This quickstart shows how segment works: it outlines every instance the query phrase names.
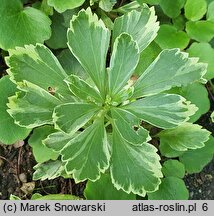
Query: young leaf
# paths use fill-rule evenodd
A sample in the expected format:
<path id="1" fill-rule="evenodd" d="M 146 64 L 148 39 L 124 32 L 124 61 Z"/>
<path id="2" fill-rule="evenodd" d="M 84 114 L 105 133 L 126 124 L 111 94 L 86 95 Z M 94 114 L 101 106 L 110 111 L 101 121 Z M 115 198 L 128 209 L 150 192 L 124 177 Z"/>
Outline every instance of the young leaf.
<path id="1" fill-rule="evenodd" d="M 134 86 L 135 91 L 132 97 L 139 97 L 151 95 L 159 93 L 172 88 L 172 87 L 184 85 L 184 86 L 188 84 L 199 80 L 203 82 L 206 81 L 202 78 L 206 71 L 206 64 L 200 63 L 196 63 L 198 62 L 198 58 L 188 58 L 188 53 L 181 52 L 177 49 L 166 50 L 162 51 L 159 55 L 154 61 L 138 79 Z M 168 62 L 170 62 L 170 66 L 169 68 Z"/>
<path id="2" fill-rule="evenodd" d="M 66 172 L 69 174 L 73 174 L 73 178 L 74 178 L 76 182 L 85 181 L 83 180 L 90 179 L 91 181 L 95 181 L 100 178 L 100 173 L 104 173 L 108 169 L 109 165 L 110 156 L 108 144 L 106 131 L 105 131 L 103 119 L 97 119 L 92 125 L 86 128 L 86 129 L 65 145 L 61 152 L 63 161 L 66 162 Z"/>
<path id="3" fill-rule="evenodd" d="M 48 4 L 53 7 L 54 7 L 54 9 L 60 13 L 64 12 L 64 11 L 69 9 L 73 9 L 80 6 L 84 3 L 85 0 L 48 0 Z"/>
<path id="4" fill-rule="evenodd" d="M 47 91 L 51 88 L 55 91 L 54 92 L 55 96 L 61 97 L 65 97 L 66 94 L 71 95 L 69 90 L 63 81 L 67 76 L 57 59 L 48 48 L 40 44 L 35 45 L 37 46 L 30 45 L 23 48 L 18 47 L 14 50 L 9 50 L 10 57 L 7 57 L 6 60 L 7 63 L 10 68 L 8 71 L 9 74 L 15 82 L 19 85 L 19 83 L 25 80 L 39 86 L 40 87 Z"/>
<path id="5" fill-rule="evenodd" d="M 151 193 L 148 194 L 148 199 L 151 200 L 188 200 L 189 194 L 184 182 L 184 181 L 178 178 L 174 177 L 167 177 L 163 179 L 158 191 Z"/>
<path id="6" fill-rule="evenodd" d="M 214 56 L 214 50 L 210 44 L 208 43 L 197 43 L 195 42 L 191 44 L 191 45 L 187 50 L 190 56 L 194 56 L 199 57 L 200 61 L 206 63 L 208 63 L 207 73 L 205 74 L 204 78 L 209 80 L 213 78 L 214 78 L 214 60 L 213 62 Z"/>
<path id="7" fill-rule="evenodd" d="M 162 169 L 162 171 L 165 177 L 171 177 L 169 176 L 180 178 L 182 179 L 184 177 L 185 173 L 185 168 L 183 164 L 177 160 L 168 160 L 164 162 Z"/>
<path id="8" fill-rule="evenodd" d="M 123 190 L 117 190 L 113 185 L 109 174 L 104 174 L 102 175 L 101 175 L 100 179 L 95 182 L 89 181 L 87 183 L 86 187 L 84 191 L 84 196 L 85 196 L 87 200 L 135 200 L 137 196 L 132 193 L 130 194 L 125 193 Z"/>
<path id="9" fill-rule="evenodd" d="M 57 160 L 55 161 L 48 161 L 44 163 L 40 163 L 33 167 L 35 171 L 33 174 L 33 180 L 39 180 L 43 181 L 47 179 L 49 180 L 54 179 L 62 175 L 64 171 L 65 174 L 64 164 L 61 161 Z"/>
<path id="10" fill-rule="evenodd" d="M 0 79 L 0 142 L 4 143 L 5 144 L 12 144 L 19 140 L 25 139 L 28 135 L 30 132 L 30 130 L 19 126 L 14 123 L 14 119 L 9 115 L 7 111 L 8 107 L 7 108 L 8 97 L 14 95 L 17 90 L 17 89 L 14 83 L 13 83 L 9 80 L 9 76 L 5 76 Z"/>
<path id="11" fill-rule="evenodd" d="M 38 197 L 35 199 L 33 200 L 80 200 L 80 198 L 76 196 L 67 194 L 50 194 L 48 195 L 43 196 L 39 197 Z"/>
<path id="12" fill-rule="evenodd" d="M 110 170 L 113 184 L 118 190 L 121 189 L 128 193 L 133 192 L 131 193 L 137 194 L 141 196 L 145 196 L 147 192 L 152 192 L 158 189 L 160 183 L 160 179 L 162 176 L 161 170 L 161 166 L 159 162 L 160 158 L 157 153 L 157 149 L 150 144 L 146 143 L 140 146 L 136 146 L 129 143 L 121 136 L 118 130 L 114 127 L 113 136 L 112 153 Z"/>
<path id="13" fill-rule="evenodd" d="M 66 103 L 68 104 L 63 104 L 56 107 L 54 111 L 53 117 L 55 125 L 55 129 L 56 128 L 63 131 L 67 133 L 73 134 L 76 132 L 88 122 L 99 109 L 96 105 L 84 103 Z"/>
<path id="14" fill-rule="evenodd" d="M 144 5 L 140 12 L 133 10 L 130 12 L 120 17 L 116 18 L 114 25 L 112 40 L 113 43 L 119 35 L 124 32 L 130 34 L 137 43 L 141 52 L 153 41 L 157 34 L 157 32 L 159 28 L 158 22 L 156 22 L 157 18 L 155 15 L 155 12 L 153 6 L 152 8 L 148 8 L 148 6 Z"/>
<path id="15" fill-rule="evenodd" d="M 172 48 L 177 47 L 181 49 L 185 49 L 188 46 L 190 39 L 186 33 L 187 32 L 181 31 L 176 29 L 176 27 L 171 25 L 165 24 L 164 24 L 160 26 L 160 29 L 156 38 L 155 41 L 162 49 L 168 49 Z M 166 39 L 167 37 L 167 41 Z"/>
<path id="16" fill-rule="evenodd" d="M 139 60 L 139 52 L 138 47 L 135 41 L 133 41 L 132 37 L 129 35 L 124 33 L 117 37 L 114 43 L 113 52 L 111 56 L 109 72 L 108 71 L 109 77 L 109 91 L 111 96 L 113 96 L 121 90 L 127 82 L 133 73 L 136 67 Z"/>
<path id="17" fill-rule="evenodd" d="M 210 138 L 207 142 L 206 142 L 204 147 L 199 149 L 191 150 L 186 151 L 186 152 L 179 157 L 179 159 L 184 165 L 187 172 L 191 174 L 193 173 L 197 173 L 201 172 L 204 167 L 213 159 L 214 153 L 214 139 L 211 135 Z"/>
<path id="18" fill-rule="evenodd" d="M 178 95 L 172 94 L 157 94 L 159 95 L 150 96 L 136 101 L 122 107 L 132 113 L 141 119 L 151 124 L 161 128 L 172 128 L 177 126 L 188 120 L 189 120 L 189 116 L 193 115 L 197 109 L 194 105 L 191 104 L 182 97 Z"/>
<path id="19" fill-rule="evenodd" d="M 201 20 L 199 21 L 195 21 L 197 22 L 190 21 L 186 23 L 186 31 L 187 33 L 191 38 L 200 42 L 208 42 L 213 38 L 214 32 L 214 23 L 213 21 L 205 20 Z"/>
<path id="20" fill-rule="evenodd" d="M 68 31 L 68 45 L 71 51 L 81 64 L 84 69 L 88 73 L 103 96 L 104 96 L 105 88 L 106 66 L 106 58 L 109 45 L 110 37 L 110 32 L 105 26 L 102 20 L 98 20 L 98 16 L 92 13 L 90 7 L 86 10 L 81 10 L 78 15 L 74 17 L 71 21 L 70 28 Z"/>
<path id="21" fill-rule="evenodd" d="M 212 122 L 214 122 L 214 112 L 212 112 L 211 117 Z"/>
<path id="22" fill-rule="evenodd" d="M 184 8 L 185 10 L 185 15 L 187 18 L 188 19 L 194 21 L 200 20 L 205 14 L 207 10 L 207 4 L 206 0 L 187 0 Z"/>
<path id="23" fill-rule="evenodd" d="M 134 145 L 141 145 L 151 140 L 151 136 L 150 138 L 149 133 L 147 130 L 140 126 L 140 119 L 128 111 L 123 109 L 117 108 L 113 109 L 111 109 L 112 118 L 114 119 L 114 122 L 113 126 L 117 128 L 118 133 L 119 132 L 121 137 L 129 143 L 130 143 Z M 135 126 L 136 128 L 136 129 L 134 128 Z"/>
<path id="24" fill-rule="evenodd" d="M 98 102 L 102 103 L 103 101 L 102 97 L 101 96 L 97 90 L 93 87 L 88 84 L 88 83 L 81 79 L 77 76 L 73 75 L 71 75 L 64 81 L 68 84 L 69 88 L 74 95 L 80 99 L 85 101 L 86 102 Z"/>
<path id="25" fill-rule="evenodd" d="M 50 29 L 51 22 L 49 18 L 44 14 L 40 11 L 31 7 L 24 8 L 20 0 L 1 0 L 0 15 L 2 18 L 0 24 L 0 33 L 1 31 L 0 40 L 0 48 L 6 50 L 14 48 L 17 46 L 23 46 L 27 44 L 31 44 L 42 43 L 46 40 L 50 38 L 51 34 L 51 27 Z"/>
<path id="26" fill-rule="evenodd" d="M 189 123 L 185 123 L 173 129 L 171 129 L 162 131 L 157 135 L 160 137 L 160 141 L 162 145 L 168 145 L 173 149 L 179 151 L 185 151 L 189 149 L 195 149 L 204 147 L 204 143 L 209 139 L 210 133 L 210 132 L 198 125 Z"/>
<path id="27" fill-rule="evenodd" d="M 73 137 L 73 135 L 67 134 L 63 132 L 57 132 L 50 134 L 47 138 L 43 140 L 43 144 L 49 148 L 50 148 L 57 152 L 60 152 L 63 148 Z"/>

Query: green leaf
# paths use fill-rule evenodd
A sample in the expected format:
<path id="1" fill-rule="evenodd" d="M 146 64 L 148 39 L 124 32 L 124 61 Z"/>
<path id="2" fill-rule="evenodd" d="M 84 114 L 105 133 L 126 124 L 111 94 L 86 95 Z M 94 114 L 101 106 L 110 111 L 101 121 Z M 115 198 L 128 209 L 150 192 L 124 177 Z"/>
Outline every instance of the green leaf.
<path id="1" fill-rule="evenodd" d="M 53 117 L 55 125 L 55 128 L 63 131 L 70 134 L 74 134 L 76 132 L 86 124 L 95 114 L 99 109 L 99 107 L 95 105 L 91 104 L 83 103 L 66 103 L 68 104 L 63 104 L 56 107 L 54 111 Z"/>
<path id="2" fill-rule="evenodd" d="M 68 45 L 71 51 L 81 64 L 84 69 L 88 73 L 103 96 L 105 91 L 106 66 L 106 59 L 107 53 L 109 46 L 110 36 L 110 32 L 105 26 L 102 20 L 98 20 L 98 16 L 92 13 L 90 7 L 86 10 L 81 10 L 78 15 L 73 18 L 71 22 L 70 28 L 68 31 Z"/>
<path id="3" fill-rule="evenodd" d="M 9 80 L 9 76 L 5 76 L 0 79 L 0 142 L 1 142 L 5 144 L 12 144 L 19 140 L 22 140 L 26 138 L 30 132 L 30 130 L 19 126 L 14 123 L 14 119 L 9 115 L 7 111 L 8 107 L 7 108 L 8 97 L 14 95 L 17 90 L 16 86 Z"/>
<path id="4" fill-rule="evenodd" d="M 109 72 L 109 87 L 110 95 L 113 96 L 121 90 L 130 78 L 132 74 L 136 67 L 139 60 L 139 50 L 137 45 L 130 35 L 122 33 L 119 37 L 117 37 L 114 43 L 113 52 L 111 56 Z"/>
<path id="5" fill-rule="evenodd" d="M 22 83 L 21 92 L 16 93 L 16 95 L 9 98 L 9 103 L 7 104 L 9 108 L 8 112 L 15 120 L 16 124 L 29 128 L 32 128 L 47 124 L 53 124 L 52 114 L 55 107 L 60 104 L 60 101 L 55 97 L 41 88 L 33 84 L 26 81 Z"/>
<path id="6" fill-rule="evenodd" d="M 197 173 L 201 172 L 204 167 L 213 159 L 214 153 L 214 139 L 211 135 L 210 138 L 207 142 L 206 142 L 204 147 L 199 149 L 186 151 L 184 154 L 179 157 L 179 159 L 184 165 L 187 172 L 191 174 L 192 173 Z"/>
<path id="7" fill-rule="evenodd" d="M 141 52 L 153 41 L 157 34 L 157 32 L 159 28 L 158 22 L 156 22 L 157 18 L 155 15 L 155 12 L 153 6 L 152 8 L 148 8 L 148 6 L 144 5 L 144 7 L 139 12 L 135 10 L 133 10 L 130 12 L 122 16 L 115 19 L 113 33 L 112 40 L 112 44 L 120 34 L 124 32 L 130 34 L 137 43 Z"/>
<path id="8" fill-rule="evenodd" d="M 65 172 L 64 164 L 60 161 L 58 160 L 54 160 L 56 161 L 48 161 L 44 163 L 40 163 L 33 167 L 35 171 L 33 174 L 33 180 L 35 181 L 39 180 L 43 181 L 47 179 L 50 180 L 51 180 L 63 175 Z"/>
<path id="9" fill-rule="evenodd" d="M 117 190 L 113 185 L 109 174 L 104 174 L 102 175 L 101 175 L 100 179 L 95 182 L 89 181 L 87 183 L 86 187 L 84 191 L 84 196 L 85 196 L 87 200 L 135 200 L 137 196 L 132 193 L 130 194 L 125 193 L 123 190 Z"/>
<path id="10" fill-rule="evenodd" d="M 96 181 L 100 177 L 100 173 L 104 173 L 108 169 L 109 165 L 110 155 L 108 147 L 107 135 L 104 127 L 104 123 L 103 119 L 97 119 L 92 125 L 88 127 L 82 132 L 69 142 L 67 144 L 61 151 L 63 161 L 66 162 L 66 172 L 69 174 L 73 174 L 73 178 L 74 178 L 76 183 L 88 179 L 92 181 Z"/>
<path id="11" fill-rule="evenodd" d="M 173 26 L 174 26 L 179 30 L 184 30 L 186 23 L 186 18 L 182 15 L 181 15 L 177 17 L 173 19 L 172 18 Z"/>
<path id="12" fill-rule="evenodd" d="M 210 79 L 214 78 L 214 60 L 213 62 L 214 56 L 214 50 L 210 44 L 208 43 L 198 43 L 194 42 L 190 47 L 187 51 L 188 52 L 190 56 L 195 56 L 199 57 L 200 61 L 208 64 L 207 72 L 204 77 L 209 80 Z"/>
<path id="13" fill-rule="evenodd" d="M 88 102 L 98 102 L 102 103 L 103 101 L 100 94 L 99 93 L 95 88 L 91 86 L 86 82 L 78 77 L 79 76 L 71 75 L 64 81 L 68 84 L 69 88 L 74 95 L 80 99 L 85 101 Z"/>
<path id="14" fill-rule="evenodd" d="M 181 11 L 181 10 L 183 7 L 185 3 L 185 0 L 160 0 L 160 3 L 159 3 L 164 13 L 171 18 L 174 18 L 180 15 Z"/>
<path id="15" fill-rule="evenodd" d="M 184 181 L 178 178 L 174 177 L 168 177 L 163 179 L 161 184 L 158 190 L 153 193 L 149 193 L 148 195 L 148 199 L 151 200 L 188 200 L 189 194 L 184 182 Z"/>
<path id="16" fill-rule="evenodd" d="M 175 177 L 183 179 L 182 178 L 184 177 L 185 173 L 185 168 L 183 164 L 177 160 L 168 160 L 164 162 L 162 169 L 162 171 L 165 177 Z"/>
<path id="17" fill-rule="evenodd" d="M 71 95 L 71 94 L 68 88 L 65 84 L 63 80 L 67 77 L 67 75 L 61 66 L 57 59 L 48 48 L 40 44 L 35 45 L 37 46 L 30 45 L 23 48 L 18 47 L 14 50 L 9 51 L 10 56 L 6 58 L 6 62 L 10 68 L 8 72 L 12 79 L 18 84 L 24 80 L 25 80 L 39 86 L 40 87 L 47 91 L 51 88 L 55 90 L 55 96 L 60 98 L 64 98 L 66 94 Z"/>
<path id="18" fill-rule="evenodd" d="M 140 76 L 148 67 L 155 59 L 161 51 L 161 48 L 154 42 L 153 42 L 142 52 L 141 52 L 139 61 L 137 66 L 134 72 L 137 76 Z"/>
<path id="19" fill-rule="evenodd" d="M 145 196 L 147 192 L 152 192 L 158 189 L 160 183 L 160 179 L 162 176 L 161 170 L 161 166 L 159 162 L 160 158 L 157 153 L 157 149 L 153 146 L 147 143 L 140 146 L 136 146 L 129 143 L 121 136 L 119 131 L 114 127 L 113 136 L 112 153 L 110 170 L 113 184 L 119 190 L 121 189 L 128 193 L 133 192 L 131 193 L 137 194 L 141 196 Z"/>
<path id="20" fill-rule="evenodd" d="M 9 200 L 21 200 L 19 197 L 12 194 L 11 194 L 9 198 Z"/>
<path id="21" fill-rule="evenodd" d="M 44 14 L 40 11 L 31 7 L 24 8 L 20 0 L 1 0 L 0 15 L 2 18 L 0 24 L 0 33 L 1 31 L 0 40 L 0 48 L 7 50 L 13 48 L 17 46 L 23 46 L 27 44 L 31 44 L 42 43 L 46 40 L 51 37 L 51 27 L 50 29 L 51 22 L 49 18 Z"/>
<path id="22" fill-rule="evenodd" d="M 104 10 L 104 11 L 109 12 L 113 9 L 113 6 L 118 2 L 115 0 L 100 0 L 99 3 L 99 7 Z"/>
<path id="23" fill-rule="evenodd" d="M 207 13 L 206 17 L 208 21 L 209 20 L 214 21 L 214 2 L 211 2 L 208 6 Z"/>
<path id="24" fill-rule="evenodd" d="M 72 75 L 77 75 L 82 78 L 87 78 L 87 76 L 84 70 L 78 61 L 70 51 L 69 49 L 64 49 L 62 52 L 61 51 L 57 57 L 60 63 L 67 74 L 69 75 L 74 74 Z"/>
<path id="25" fill-rule="evenodd" d="M 162 131 L 158 134 L 158 137 L 160 137 L 160 141 L 162 145 L 168 145 L 173 149 L 179 151 L 185 151 L 188 149 L 195 149 L 204 147 L 204 143 L 209 139 L 210 132 L 205 129 L 204 129 L 199 125 L 189 123 L 185 123 L 175 128 Z"/>
<path id="26" fill-rule="evenodd" d="M 54 131 L 53 127 L 49 126 L 44 126 L 42 127 L 41 127 L 34 129 L 33 133 L 28 141 L 29 144 L 32 148 L 33 154 L 35 158 L 35 159 L 38 163 L 42 163 L 51 159 L 54 160 L 55 160 L 58 158 L 59 154 L 55 152 L 51 149 L 46 147 L 42 142 L 42 140 L 46 138 L 48 135 Z"/>
<path id="27" fill-rule="evenodd" d="M 190 83 L 197 81 L 205 82 L 206 81 L 202 78 L 206 72 L 206 68 L 207 68 L 206 64 L 201 63 L 197 63 L 199 59 L 195 58 L 188 58 L 188 53 L 181 52 L 177 49 L 166 50 L 162 51 L 159 55 L 153 62 L 139 78 L 134 86 L 135 90 L 133 96 L 134 97 L 139 97 L 151 95 L 159 93 L 172 88 L 172 87 L 184 85 L 184 86 Z M 168 66 L 170 62 L 170 67 Z"/>
<path id="28" fill-rule="evenodd" d="M 168 158 L 175 158 L 183 154 L 185 152 L 183 151 L 177 151 L 174 149 L 170 147 L 170 145 L 161 142 L 159 148 L 160 151 L 162 156 L 164 156 Z"/>
<path id="29" fill-rule="evenodd" d="M 214 23 L 213 21 L 205 20 L 201 20 L 199 21 L 195 21 L 197 22 L 190 21 L 186 23 L 186 31 L 187 33 L 191 38 L 200 42 L 208 42 L 213 38 L 214 34 Z"/>
<path id="30" fill-rule="evenodd" d="M 190 122 L 194 122 L 198 120 L 201 116 L 209 111 L 210 107 L 210 102 L 208 97 L 208 93 L 206 87 L 200 83 L 196 83 L 193 83 L 185 87 L 183 87 L 179 93 L 179 95 L 183 96 L 185 98 L 193 104 L 195 104 L 198 108 L 198 109 L 194 115 L 190 117 Z"/>
<path id="31" fill-rule="evenodd" d="M 155 40 L 155 41 L 162 49 L 166 49 L 173 48 L 177 47 L 181 49 L 185 49 L 188 46 L 190 39 L 186 33 L 186 32 L 178 30 L 177 29 L 177 28 L 171 25 L 165 24 L 164 24 L 160 26 L 160 31 L 159 29 L 158 35 Z M 166 39 L 167 37 L 167 41 Z"/>
<path id="32" fill-rule="evenodd" d="M 66 144 L 73 138 L 73 135 L 70 135 L 63 132 L 57 132 L 50 134 L 47 138 L 43 140 L 43 144 L 49 148 L 50 148 L 57 152 L 61 151 Z"/>
<path id="33" fill-rule="evenodd" d="M 159 95 L 150 96 L 136 101 L 122 107 L 132 113 L 141 119 L 151 124 L 161 128 L 172 128 L 177 126 L 188 120 L 189 120 L 189 116 L 193 115 L 197 109 L 195 106 L 191 104 L 182 97 L 180 95 L 170 94 L 157 94 Z"/>
<path id="34" fill-rule="evenodd" d="M 85 0 L 48 0 L 48 4 L 53 7 L 54 7 L 54 9 L 60 13 L 64 12 L 64 11 L 69 9 L 73 9 L 80 6 L 84 3 Z"/>
<path id="35" fill-rule="evenodd" d="M 129 143 L 135 145 L 141 145 L 151 140 L 151 136 L 150 138 L 149 133 L 147 130 L 140 126 L 140 119 L 128 111 L 118 108 L 114 108 L 116 109 L 111 109 L 112 118 L 114 119 L 114 123 L 113 126 L 117 128 L 118 133 L 120 133 L 120 136 Z"/>
<path id="36" fill-rule="evenodd" d="M 200 20 L 205 14 L 207 10 L 207 4 L 206 0 L 187 0 L 184 8 L 185 10 L 185 15 L 187 19 L 194 21 Z"/>
<path id="37" fill-rule="evenodd" d="M 63 15 L 56 12 L 54 12 L 54 13 L 51 17 L 52 22 L 51 27 L 52 33 L 50 39 L 45 42 L 48 46 L 49 47 L 53 49 L 66 48 L 67 48 L 67 29 L 64 25 L 64 19 Z"/>

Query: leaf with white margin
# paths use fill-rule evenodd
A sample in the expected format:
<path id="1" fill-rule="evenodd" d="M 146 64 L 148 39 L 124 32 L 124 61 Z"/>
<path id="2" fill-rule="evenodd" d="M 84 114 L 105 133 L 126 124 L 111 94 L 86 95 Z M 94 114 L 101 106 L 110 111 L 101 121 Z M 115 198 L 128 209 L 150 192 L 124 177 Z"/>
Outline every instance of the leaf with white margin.
<path id="1" fill-rule="evenodd" d="M 109 78 L 109 87 L 110 95 L 112 96 L 119 92 L 124 86 L 130 78 L 134 71 L 138 63 L 139 59 L 139 51 L 138 46 L 131 36 L 125 33 L 124 33 L 117 37 L 114 43 L 112 55 L 111 54 L 110 67 L 108 72 Z"/>
<path id="2" fill-rule="evenodd" d="M 78 60 L 87 73 L 88 73 L 101 93 L 103 97 L 105 93 L 106 65 L 106 58 L 110 40 L 110 32 L 105 26 L 102 20 L 99 20 L 96 14 L 93 14 L 90 8 L 86 10 L 81 10 L 76 17 L 75 15 L 71 21 L 70 26 L 68 32 L 68 44 L 69 48 L 74 55 Z"/>
<path id="3" fill-rule="evenodd" d="M 47 16 L 42 12 L 32 7 L 26 7 L 24 8 L 20 0 L 1 0 L 0 13 L 1 20 L 0 25 L 0 48 L 6 50 L 14 48 L 17 46 L 23 46 L 27 44 L 31 44 L 42 43 L 46 40 L 50 38 L 51 34 L 51 30 L 50 25 L 51 25 L 51 21 L 48 16 Z"/>
<path id="4" fill-rule="evenodd" d="M 161 146 L 162 145 L 168 145 L 173 149 L 177 151 L 185 151 L 189 149 L 195 149 L 204 147 L 204 143 L 208 140 L 211 133 L 207 130 L 202 128 L 200 125 L 189 123 L 185 123 L 175 128 L 162 131 L 157 135 L 160 139 Z"/>
<path id="5" fill-rule="evenodd" d="M 36 171 L 33 174 L 33 180 L 39 180 L 43 181 L 47 179 L 49 180 L 54 179 L 65 174 L 65 170 L 63 162 L 59 161 L 60 160 L 56 160 L 54 161 L 48 161 L 44 163 L 40 163 L 34 166 L 33 169 Z"/>
<path id="6" fill-rule="evenodd" d="M 93 104 L 85 103 L 68 103 L 57 106 L 56 108 L 55 108 L 53 116 L 55 127 L 56 128 L 65 132 L 66 133 L 73 134 L 79 130 L 81 128 L 93 117 L 95 113 L 99 111 L 99 107 Z"/>
<path id="7" fill-rule="evenodd" d="M 54 132 L 56 133 L 51 133 L 47 138 L 43 140 L 43 144 L 49 148 L 50 148 L 57 152 L 61 151 L 66 144 L 73 138 L 73 135 L 67 134 L 63 132 Z"/>
<path id="8" fill-rule="evenodd" d="M 9 80 L 9 76 L 5 76 L 0 79 L 0 141 L 4 144 L 12 144 L 19 140 L 25 139 L 28 135 L 30 132 L 30 130 L 23 127 L 21 127 L 14 123 L 14 119 L 9 115 L 7 111 L 8 107 L 7 108 L 8 97 L 14 95 L 17 90 L 17 89 L 14 83 L 13 83 Z"/>
<path id="9" fill-rule="evenodd" d="M 11 77 L 13 81 L 17 83 L 17 85 L 24 80 L 25 80 L 39 86 L 40 87 L 47 91 L 51 88 L 55 91 L 54 92 L 55 96 L 62 98 L 66 95 L 71 95 L 71 93 L 66 85 L 63 80 L 67 77 L 67 75 L 57 59 L 53 54 L 48 48 L 41 44 L 37 44 L 36 46 L 31 45 L 27 45 L 23 48 L 17 47 L 13 50 L 9 50 L 9 57 L 6 57 L 6 62 L 9 67 L 8 72 Z"/>
<path id="10" fill-rule="evenodd" d="M 151 136 L 150 138 L 149 133 L 147 130 L 140 126 L 140 119 L 128 111 L 123 109 L 117 108 L 113 108 L 115 109 L 111 109 L 111 114 L 114 121 L 113 127 L 116 127 L 122 138 L 131 144 L 136 145 L 141 145 L 151 140 Z M 136 130 L 135 128 L 136 126 Z"/>
<path id="11" fill-rule="evenodd" d="M 49 5 L 53 7 L 54 7 L 54 8 L 57 12 L 61 13 L 69 9 L 73 9 L 78 7 L 82 5 L 85 1 L 86 0 L 47 0 L 48 4 Z"/>
<path id="12" fill-rule="evenodd" d="M 55 97 L 40 87 L 26 81 L 23 82 L 25 83 L 20 83 L 18 84 L 23 86 L 19 87 L 22 91 L 21 92 L 17 92 L 16 95 L 9 98 L 9 103 L 7 104 L 9 108 L 8 112 L 14 119 L 16 124 L 17 124 L 24 127 L 30 128 L 34 128 L 42 125 L 49 124 L 53 124 L 53 122 L 52 115 L 55 107 L 61 103 L 60 100 Z"/>
<path id="13" fill-rule="evenodd" d="M 122 137 L 116 128 L 114 128 L 113 135 L 112 153 L 110 170 L 113 184 L 118 190 L 121 189 L 128 193 L 133 192 L 131 193 L 137 194 L 141 196 L 145 196 L 147 192 L 152 192 L 157 190 L 159 185 L 161 182 L 160 178 L 162 177 L 161 166 L 159 162 L 160 158 L 157 153 L 157 149 L 153 145 L 146 143 L 140 146 L 136 146 L 129 143 Z"/>
<path id="14" fill-rule="evenodd" d="M 154 7 L 149 8 L 147 5 L 144 5 L 141 11 L 133 10 L 130 12 L 122 16 L 115 19 L 113 31 L 112 44 L 120 34 L 125 32 L 126 33 L 130 34 L 137 43 L 141 52 L 153 41 L 157 34 L 157 32 L 159 28 L 159 23 L 155 21 L 157 20 L 157 16 L 155 14 Z"/>
<path id="15" fill-rule="evenodd" d="M 207 64 L 202 63 L 198 63 L 198 58 L 188 58 L 188 54 L 180 51 L 179 49 L 167 49 L 162 51 L 159 55 L 145 71 L 139 78 L 136 82 L 134 86 L 135 90 L 133 96 L 133 98 L 141 97 L 146 96 L 157 94 L 170 89 L 173 87 L 185 85 L 196 81 L 207 82 L 203 78 L 203 76 L 206 72 Z"/>
<path id="16" fill-rule="evenodd" d="M 110 155 L 108 147 L 107 135 L 104 126 L 104 121 L 101 117 L 100 119 L 98 119 L 90 126 L 65 145 L 61 152 L 63 161 L 66 162 L 66 172 L 69 174 L 73 174 L 73 179 L 74 177 L 76 183 L 89 179 L 92 181 L 99 179 L 101 173 L 103 173 L 108 169 L 109 165 Z"/>
<path id="17" fill-rule="evenodd" d="M 123 109 L 125 109 L 132 113 L 141 119 L 153 125 L 163 129 L 176 127 L 177 126 L 189 120 L 189 116 L 193 115 L 197 110 L 197 107 L 189 102 L 184 98 L 179 95 L 173 94 L 156 94 L 158 95 L 149 96 L 142 99 L 140 99 L 127 105 L 123 106 Z"/>
<path id="18" fill-rule="evenodd" d="M 88 102 L 103 102 L 103 100 L 99 92 L 95 88 L 91 86 L 86 82 L 82 79 L 81 80 L 78 76 L 72 75 L 70 75 L 65 81 L 67 84 L 69 88 L 74 95 L 82 100 L 84 100 Z"/>

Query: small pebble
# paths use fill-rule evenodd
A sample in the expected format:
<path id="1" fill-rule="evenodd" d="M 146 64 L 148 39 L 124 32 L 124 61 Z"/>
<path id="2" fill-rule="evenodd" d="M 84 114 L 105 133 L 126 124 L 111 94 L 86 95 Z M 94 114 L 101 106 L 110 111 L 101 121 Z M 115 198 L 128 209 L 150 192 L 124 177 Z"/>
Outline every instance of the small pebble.
<path id="1" fill-rule="evenodd" d="M 198 191 L 200 194 L 202 192 L 200 188 Z"/>
<path id="2" fill-rule="evenodd" d="M 27 177 L 25 173 L 21 173 L 20 175 L 19 173 L 19 178 L 22 183 L 26 183 L 27 181 Z"/>
<path id="3" fill-rule="evenodd" d="M 21 141 L 16 141 L 18 142 L 14 143 L 13 147 L 15 148 L 19 148 L 24 145 L 24 141 L 23 140 L 19 140 Z"/>

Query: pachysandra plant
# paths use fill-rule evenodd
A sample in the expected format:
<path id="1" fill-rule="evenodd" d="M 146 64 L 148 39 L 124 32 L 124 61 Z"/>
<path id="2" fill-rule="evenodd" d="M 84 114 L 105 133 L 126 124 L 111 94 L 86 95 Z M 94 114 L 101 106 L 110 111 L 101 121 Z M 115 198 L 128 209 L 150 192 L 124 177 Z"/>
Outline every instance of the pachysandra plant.
<path id="1" fill-rule="evenodd" d="M 134 10 L 116 19 L 112 33 L 105 26 L 102 20 L 92 13 L 90 8 L 81 11 L 71 20 L 67 35 L 69 49 L 84 69 L 88 78 L 84 79 L 79 75 L 74 73 L 68 75 L 55 57 L 48 48 L 41 44 L 25 46 L 10 50 L 6 61 L 9 67 L 8 74 L 19 90 L 14 96 L 9 97 L 8 112 L 19 126 L 31 129 L 44 125 L 53 125 L 56 131 L 48 136 L 43 142 L 47 147 L 52 149 L 60 155 L 55 172 L 63 170 L 74 178 L 75 182 L 80 182 L 88 179 L 92 182 L 98 181 L 103 173 L 110 176 L 107 181 L 112 183 L 117 190 L 121 189 L 125 192 L 137 194 L 141 196 L 156 193 L 160 185 L 162 189 L 169 183 L 173 185 L 173 179 L 176 178 L 181 181 L 178 177 L 164 174 L 167 180 L 162 181 L 163 174 L 157 147 L 153 143 L 153 135 L 148 129 L 152 127 L 159 128 L 161 132 L 155 134 L 155 140 L 160 138 L 162 149 L 169 149 L 176 151 L 184 152 L 189 149 L 202 148 L 210 135 L 208 131 L 195 124 L 188 123 L 189 117 L 196 113 L 197 107 L 179 95 L 168 93 L 171 88 L 183 86 L 195 82 L 205 83 L 203 76 L 206 72 L 206 65 L 198 62 L 198 58 L 188 58 L 188 54 L 176 49 L 163 50 L 148 68 L 137 78 L 132 76 L 138 64 L 140 55 L 143 51 L 155 38 L 159 27 L 154 10 L 145 5 L 140 11 Z M 163 197 L 159 194 L 155 194 L 152 198 Z"/>

